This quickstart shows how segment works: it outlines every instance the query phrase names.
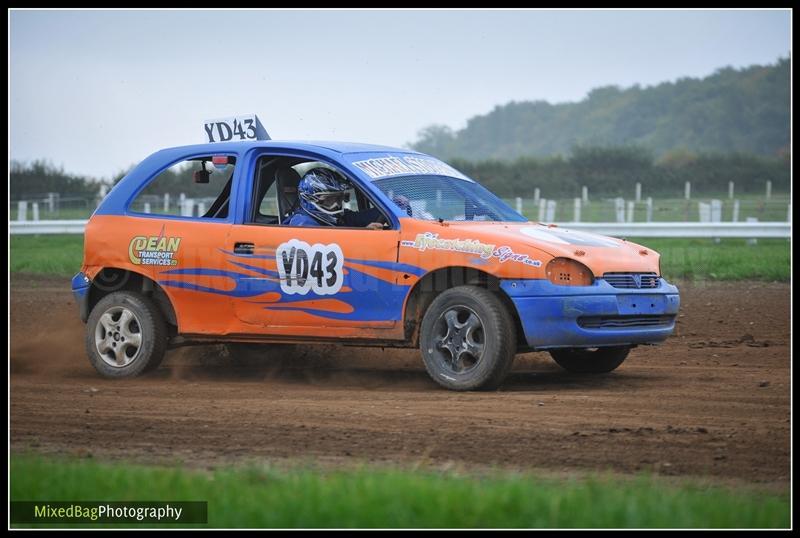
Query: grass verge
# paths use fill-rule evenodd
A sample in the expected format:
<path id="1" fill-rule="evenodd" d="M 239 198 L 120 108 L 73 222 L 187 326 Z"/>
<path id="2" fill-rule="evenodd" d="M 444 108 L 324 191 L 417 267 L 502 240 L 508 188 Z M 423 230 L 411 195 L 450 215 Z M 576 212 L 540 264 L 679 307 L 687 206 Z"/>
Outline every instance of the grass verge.
<path id="1" fill-rule="evenodd" d="M 662 274 L 669 280 L 749 280 L 788 281 L 790 277 L 790 242 L 784 239 L 761 239 L 754 245 L 748 245 L 745 239 L 724 239 L 717 243 L 710 239 L 675 239 L 631 238 L 631 241 L 644 245 L 661 253 Z M 79 235 L 61 235 L 25 236 L 11 235 L 10 266 L 11 272 L 42 274 L 71 277 L 79 270 L 82 260 L 83 237 Z"/>
<path id="2" fill-rule="evenodd" d="M 10 235 L 10 273 L 44 274 L 48 275 L 72 277 L 79 271 L 82 264 L 83 254 L 83 235 L 63 234 L 65 235 Z"/>
<path id="3" fill-rule="evenodd" d="M 11 461 L 11 501 L 160 501 L 207 500 L 209 527 L 310 528 L 721 528 L 784 528 L 789 526 L 789 496 L 687 484 L 668 483 L 656 477 L 621 478 L 605 477 L 558 480 L 505 472 L 480 477 L 431 472 L 365 468 L 334 471 L 302 469 L 281 470 L 260 466 L 240 467 L 206 471 L 15 455 Z"/>
<path id="4" fill-rule="evenodd" d="M 668 281 L 681 280 L 745 280 L 790 281 L 790 242 L 785 239 L 759 239 L 755 245 L 749 245 L 745 239 L 721 239 L 718 244 L 711 239 L 690 239 L 630 238 L 633 242 L 644 245 L 660 253 L 662 274 Z"/>

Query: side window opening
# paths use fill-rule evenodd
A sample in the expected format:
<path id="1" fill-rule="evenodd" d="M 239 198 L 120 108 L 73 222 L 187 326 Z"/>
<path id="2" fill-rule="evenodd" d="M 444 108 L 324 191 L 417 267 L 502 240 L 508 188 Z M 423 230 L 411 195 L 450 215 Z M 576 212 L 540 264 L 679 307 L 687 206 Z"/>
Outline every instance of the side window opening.
<path id="1" fill-rule="evenodd" d="M 321 167 L 330 169 L 341 175 L 340 171 L 328 164 L 323 162 L 299 158 L 266 156 L 259 159 L 254 184 L 253 200 L 248 222 L 257 224 L 274 225 L 286 225 L 291 218 L 300 208 L 300 199 L 298 193 L 298 185 L 304 174 L 310 170 Z M 370 210 L 376 214 L 380 212 L 363 192 L 352 184 L 346 201 L 343 205 L 345 209 L 354 212 Z"/>
<path id="2" fill-rule="evenodd" d="M 236 158 L 232 156 L 218 155 L 207 155 L 182 161 L 171 166 L 154 177 L 136 197 L 130 205 L 129 210 L 139 213 L 143 213 L 191 218 L 216 219 L 227 219 L 229 212 L 231 190 Z"/>
<path id="3" fill-rule="evenodd" d="M 253 201 L 248 222 L 260 224 L 277 225 L 292 215 L 299 205 L 299 201 L 297 197 L 297 185 L 301 178 L 292 167 L 303 159 L 283 157 L 262 157 L 257 163 L 254 185 Z"/>

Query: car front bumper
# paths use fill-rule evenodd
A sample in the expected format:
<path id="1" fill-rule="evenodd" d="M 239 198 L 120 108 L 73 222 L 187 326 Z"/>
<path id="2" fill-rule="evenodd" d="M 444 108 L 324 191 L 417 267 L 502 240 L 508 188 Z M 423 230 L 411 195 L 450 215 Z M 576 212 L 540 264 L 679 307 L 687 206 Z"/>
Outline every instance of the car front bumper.
<path id="1" fill-rule="evenodd" d="M 91 280 L 82 272 L 80 272 L 72 278 L 72 291 L 79 309 L 80 320 L 85 323 L 88 319 L 89 291 L 91 284 Z"/>
<path id="2" fill-rule="evenodd" d="M 659 278 L 658 287 L 643 289 L 621 289 L 613 287 L 604 280 L 598 279 L 590 286 L 557 286 L 546 280 L 503 280 L 500 285 L 515 305 L 527 344 L 532 349 L 542 349 L 652 344 L 662 342 L 673 332 L 680 303 L 678 288 Z"/>

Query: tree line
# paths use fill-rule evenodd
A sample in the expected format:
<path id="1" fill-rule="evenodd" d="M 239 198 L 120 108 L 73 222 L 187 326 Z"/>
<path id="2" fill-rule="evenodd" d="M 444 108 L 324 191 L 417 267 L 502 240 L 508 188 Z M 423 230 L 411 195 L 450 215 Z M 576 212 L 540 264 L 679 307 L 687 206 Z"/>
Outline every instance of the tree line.
<path id="1" fill-rule="evenodd" d="M 455 131 L 446 126 L 435 124 L 423 129 L 411 146 L 420 151 L 448 160 L 459 158 L 475 160 L 496 159 L 508 160 L 526 156 L 538 157 L 568 153 L 574 146 L 643 146 L 659 157 L 672 151 L 685 149 L 698 153 L 750 153 L 762 155 L 775 155 L 789 150 L 790 120 L 790 59 L 784 58 L 773 65 L 753 66 L 741 69 L 723 68 L 704 78 L 683 78 L 649 87 L 635 86 L 623 89 L 616 86 L 596 87 L 580 102 L 552 104 L 545 101 L 512 102 L 496 107 L 489 113 L 472 117 L 463 129 Z"/>
<path id="2" fill-rule="evenodd" d="M 58 193 L 62 196 L 79 197 L 90 199 L 99 196 L 104 184 L 109 188 L 119 182 L 133 167 L 112 177 L 110 181 L 101 181 L 91 177 L 66 172 L 62 167 L 58 167 L 45 160 L 36 160 L 32 162 L 23 162 L 12 160 L 10 174 L 10 192 L 12 200 L 27 199 L 44 195 L 50 192 Z M 160 195 L 166 193 L 175 194 L 184 193 L 188 196 L 207 196 L 210 190 L 207 184 L 198 184 L 193 181 L 193 172 L 200 169 L 199 163 L 183 163 L 162 171 L 157 181 L 153 181 L 147 188 L 145 194 Z M 228 179 L 231 170 L 221 171 L 209 164 L 207 168 L 211 173 L 210 182 L 215 185 Z"/>
<path id="3" fill-rule="evenodd" d="M 633 146 L 621 147 L 586 147 L 578 146 L 567 156 L 543 157 L 523 157 L 512 160 L 487 159 L 478 161 L 453 158 L 449 163 L 502 197 L 532 197 L 535 187 L 547 198 L 566 198 L 580 195 L 582 186 L 587 186 L 594 195 L 631 197 L 635 183 L 639 182 L 647 196 L 674 197 L 682 196 L 685 181 L 691 181 L 693 194 L 714 195 L 727 192 L 728 181 L 735 181 L 736 193 L 763 193 L 765 181 L 771 180 L 774 192 L 789 192 L 790 160 L 788 154 L 772 157 L 738 153 L 694 153 L 683 150 L 674 151 L 657 158 L 647 149 Z M 72 174 L 41 161 L 26 164 L 12 161 L 10 177 L 11 199 L 19 199 L 48 192 L 58 192 L 63 196 L 83 196 L 89 198 L 99 195 L 100 184 L 86 177 Z M 147 194 L 177 193 L 183 192 L 190 196 L 208 192 L 208 186 L 192 182 L 193 166 L 174 167 L 164 171 L 161 179 L 148 188 Z M 230 171 L 212 173 L 212 184 L 228 178 Z M 115 184 L 124 174 L 119 174 L 112 180 Z"/>
<path id="4" fill-rule="evenodd" d="M 685 182 L 691 181 L 693 195 L 714 195 L 727 192 L 729 181 L 734 181 L 736 193 L 764 193 L 765 181 L 771 181 L 774 192 L 789 192 L 790 165 L 789 156 L 767 157 L 744 154 L 697 154 L 685 151 L 672 152 L 658 159 L 648 150 L 638 147 L 577 147 L 566 157 L 523 157 L 511 161 L 495 160 L 474 161 L 462 159 L 454 159 L 450 161 L 453 166 L 499 195 L 506 197 L 533 197 L 533 188 L 539 188 L 542 195 L 551 198 L 580 197 L 582 186 L 587 186 L 595 195 L 631 197 L 636 182 L 641 183 L 646 196 L 679 197 L 683 195 Z"/>
<path id="5" fill-rule="evenodd" d="M 63 196 L 70 196 L 92 198 L 99 195 L 101 184 L 87 176 L 73 174 L 44 160 L 37 160 L 29 163 L 12 160 L 10 164 L 9 183 L 10 194 L 12 199 L 24 199 L 39 196 L 51 192 L 59 193 Z"/>

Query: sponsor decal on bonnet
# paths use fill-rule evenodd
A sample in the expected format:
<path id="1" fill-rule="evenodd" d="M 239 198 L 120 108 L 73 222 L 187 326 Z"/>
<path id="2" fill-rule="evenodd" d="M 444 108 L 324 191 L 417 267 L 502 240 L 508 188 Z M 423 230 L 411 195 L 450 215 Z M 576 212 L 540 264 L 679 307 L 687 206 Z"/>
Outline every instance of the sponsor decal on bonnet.
<path id="1" fill-rule="evenodd" d="M 414 248 L 422 252 L 429 250 L 438 250 L 451 251 L 477 255 L 484 260 L 496 258 L 501 263 L 511 261 L 535 267 L 541 267 L 541 261 L 532 259 L 527 254 L 517 253 L 509 246 L 498 247 L 494 244 L 483 243 L 476 239 L 440 239 L 436 233 L 426 232 L 417 235 L 414 241 L 406 240 L 402 241 L 400 246 Z"/>

